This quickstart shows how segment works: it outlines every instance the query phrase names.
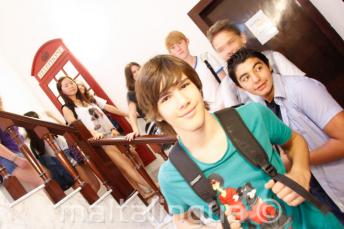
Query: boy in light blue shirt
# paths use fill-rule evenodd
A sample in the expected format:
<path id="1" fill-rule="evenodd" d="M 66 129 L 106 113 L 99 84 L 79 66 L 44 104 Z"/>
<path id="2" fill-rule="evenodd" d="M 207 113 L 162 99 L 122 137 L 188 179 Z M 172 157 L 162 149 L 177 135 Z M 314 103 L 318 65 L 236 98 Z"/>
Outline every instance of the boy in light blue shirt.
<path id="1" fill-rule="evenodd" d="M 332 210 L 344 225 L 344 179 L 342 178 L 344 173 L 344 113 L 343 109 L 332 97 L 321 83 L 313 79 L 302 76 L 297 77 L 273 74 L 267 58 L 262 53 L 247 49 L 241 49 L 231 57 L 228 62 L 228 69 L 229 75 L 235 84 L 244 90 L 263 99 L 264 100 L 256 100 L 257 97 L 251 97 L 252 101 L 260 102 L 267 106 L 291 128 L 301 134 L 306 140 L 310 149 L 310 162 L 313 176 L 311 180 L 311 192 L 318 197 L 321 201 L 330 206 Z"/>

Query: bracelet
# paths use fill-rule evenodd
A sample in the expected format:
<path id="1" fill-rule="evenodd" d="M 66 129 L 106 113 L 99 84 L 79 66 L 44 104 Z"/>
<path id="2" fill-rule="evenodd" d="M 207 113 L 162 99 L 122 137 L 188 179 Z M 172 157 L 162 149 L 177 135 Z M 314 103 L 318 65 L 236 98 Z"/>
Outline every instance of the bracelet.
<path id="1" fill-rule="evenodd" d="M 14 162 L 18 156 L 16 155 L 18 154 L 14 154 L 14 155 L 10 161 Z"/>

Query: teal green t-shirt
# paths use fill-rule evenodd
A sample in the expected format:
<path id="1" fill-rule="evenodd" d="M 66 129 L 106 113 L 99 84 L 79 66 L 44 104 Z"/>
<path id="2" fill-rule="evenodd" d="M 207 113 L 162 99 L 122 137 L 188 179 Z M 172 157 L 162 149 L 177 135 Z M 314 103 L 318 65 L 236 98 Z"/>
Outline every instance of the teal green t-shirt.
<path id="1" fill-rule="evenodd" d="M 246 228 L 250 224 L 263 228 L 275 225 L 281 225 L 281 228 L 342 228 L 341 225 L 332 214 L 323 214 L 316 208 L 312 204 L 305 202 L 296 207 L 290 207 L 278 198 L 271 190 L 267 190 L 263 185 L 271 179 L 263 171 L 255 167 L 245 160 L 227 137 L 227 150 L 223 157 L 218 161 L 214 163 L 204 163 L 194 158 L 179 139 L 179 142 L 189 156 L 193 159 L 217 190 L 218 200 L 224 212 L 231 212 L 237 219 L 242 221 L 242 225 Z M 290 139 L 292 131 L 282 122 L 267 108 L 257 103 L 252 103 L 236 108 L 247 127 L 253 134 L 267 153 L 270 163 L 274 165 L 279 173 L 285 174 L 285 168 L 277 152 L 273 149 L 272 144 L 282 145 Z M 180 214 L 187 211 L 191 208 L 198 208 L 208 216 L 217 221 L 218 217 L 212 213 L 207 204 L 192 190 L 169 160 L 161 166 L 158 177 L 161 190 L 168 204 L 171 214 Z"/>

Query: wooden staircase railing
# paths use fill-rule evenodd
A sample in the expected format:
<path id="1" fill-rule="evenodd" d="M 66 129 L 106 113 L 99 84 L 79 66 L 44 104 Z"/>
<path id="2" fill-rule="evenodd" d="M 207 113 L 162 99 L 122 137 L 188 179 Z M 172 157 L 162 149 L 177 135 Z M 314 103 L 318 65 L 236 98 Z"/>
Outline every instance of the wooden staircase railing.
<path id="1" fill-rule="evenodd" d="M 18 199 L 27 193 L 25 189 L 15 176 L 13 176 L 7 173 L 6 169 L 1 165 L 0 166 L 0 175 L 2 176 L 3 180 L 3 184 L 5 188 L 13 199 L 16 200 Z"/>
<path id="2" fill-rule="evenodd" d="M 132 195 L 135 191 L 120 172 L 116 166 L 112 164 L 111 166 L 105 165 L 100 158 L 104 153 L 94 150 L 85 139 L 83 139 L 75 128 L 52 123 L 8 112 L 0 111 L 0 128 L 5 132 L 7 132 L 20 148 L 20 150 L 43 180 L 45 185 L 45 190 L 48 196 L 54 204 L 63 199 L 66 195 L 60 187 L 54 180 L 50 179 L 34 155 L 15 130 L 14 127 L 21 127 L 34 130 L 37 135 L 49 145 L 50 145 L 54 152 L 56 157 L 69 172 L 75 182 L 73 188 L 81 187 L 81 193 L 87 201 L 91 204 L 95 202 L 99 198 L 96 192 L 85 182 L 81 179 L 77 172 L 67 159 L 52 137 L 52 135 L 61 135 L 65 137 L 69 145 L 73 145 L 80 150 L 81 154 L 85 156 L 85 161 L 108 190 L 112 190 L 111 195 L 115 198 L 118 203 L 122 203 Z M 76 121 L 81 125 L 80 121 Z"/>
<path id="3" fill-rule="evenodd" d="M 144 136 L 137 137 L 131 141 L 126 140 L 124 136 L 118 136 L 110 138 L 105 138 L 97 140 L 91 138 L 87 141 L 93 146 L 110 145 L 115 145 L 123 151 L 127 157 L 131 160 L 137 170 L 147 182 L 153 190 L 155 194 L 159 195 L 161 201 L 167 211 L 167 205 L 162 194 L 160 190 L 145 169 L 142 163 L 137 154 L 130 150 L 130 145 L 147 144 L 160 144 L 162 149 L 158 152 L 165 161 L 168 158 L 163 149 L 162 144 L 171 144 L 175 143 L 177 139 L 171 136 L 157 135 L 146 135 Z M 140 197 L 147 206 L 147 201 L 141 196 Z"/>
<path id="4" fill-rule="evenodd" d="M 56 182 L 49 178 L 33 154 L 25 144 L 16 131 L 14 131 L 14 127 L 22 127 L 26 129 L 32 129 L 40 139 L 44 140 L 53 150 L 56 157 L 68 171 L 75 181 L 73 188 L 81 187 L 81 193 L 90 204 L 94 203 L 99 198 L 96 192 L 92 189 L 90 185 L 83 181 L 57 144 L 52 136 L 55 135 L 62 135 L 67 141 L 69 146 L 75 147 L 83 156 L 85 161 L 100 180 L 107 190 L 112 190 L 111 194 L 119 204 L 124 203 L 135 191 L 131 185 L 101 147 L 103 145 L 116 145 L 131 161 L 137 170 L 160 198 L 160 200 L 164 200 L 160 190 L 146 171 L 140 159 L 137 154 L 130 150 L 130 146 L 152 144 L 161 146 L 158 152 L 165 161 L 168 158 L 163 149 L 162 144 L 171 144 L 177 142 L 175 137 L 156 135 L 148 135 L 138 137 L 131 141 L 126 140 L 123 136 L 93 140 L 91 134 L 83 124 L 78 120 L 72 123 L 69 127 L 15 114 L 1 111 L 0 114 L 0 127 L 3 131 L 7 131 L 19 146 L 22 152 L 44 181 L 45 185 L 45 189 L 52 202 L 56 203 L 64 198 L 65 194 L 61 189 Z M 146 199 L 139 195 L 145 204 L 148 204 Z M 166 210 L 167 208 L 166 202 L 162 201 Z M 2 169 L 0 175 L 6 176 Z"/>

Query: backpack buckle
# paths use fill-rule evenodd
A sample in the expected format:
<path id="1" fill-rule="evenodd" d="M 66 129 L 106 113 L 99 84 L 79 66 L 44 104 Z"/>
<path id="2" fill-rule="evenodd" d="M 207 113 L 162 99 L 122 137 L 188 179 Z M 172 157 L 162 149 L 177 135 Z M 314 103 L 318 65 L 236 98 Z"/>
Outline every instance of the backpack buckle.
<path id="1" fill-rule="evenodd" d="M 277 174 L 276 168 L 272 165 L 271 164 L 267 164 L 267 165 L 261 167 L 265 173 L 266 173 L 271 177 L 275 177 Z"/>

